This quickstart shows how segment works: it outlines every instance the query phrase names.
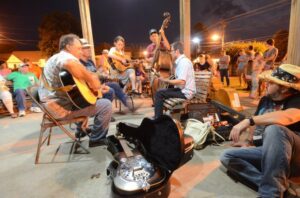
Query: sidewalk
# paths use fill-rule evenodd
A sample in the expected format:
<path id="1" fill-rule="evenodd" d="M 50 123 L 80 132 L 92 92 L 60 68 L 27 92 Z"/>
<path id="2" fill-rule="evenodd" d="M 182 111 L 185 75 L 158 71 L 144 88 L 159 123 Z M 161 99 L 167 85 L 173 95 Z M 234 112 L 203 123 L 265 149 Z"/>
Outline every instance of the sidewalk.
<path id="1" fill-rule="evenodd" d="M 59 129 L 55 129 L 52 138 L 50 146 L 44 146 L 41 153 L 41 164 L 35 165 L 34 160 L 42 114 L 38 114 L 34 113 L 22 118 L 12 119 L 9 117 L 0 118 L 0 176 L 3 182 L 0 183 L 0 187 L 1 197 L 6 198 L 30 197 L 35 198 L 51 197 L 78 198 L 111 197 L 111 184 L 106 176 L 106 168 L 113 158 L 104 146 L 100 147 L 90 148 L 90 154 L 76 154 L 70 153 L 71 143 L 67 143 L 71 140 L 63 134 Z M 175 171 L 170 179 L 171 183 L 171 191 L 170 198 L 209 198 L 213 197 L 230 198 L 252 198 L 256 197 L 256 192 L 241 184 L 237 183 L 227 176 L 219 162 L 219 157 L 223 150 L 230 146 L 226 145 L 220 146 L 209 146 L 202 150 L 194 152 L 194 156 L 192 160 L 179 169 Z M 122 115 L 115 113 L 116 122 L 110 124 L 109 135 L 115 133 L 116 129 L 116 125 L 119 121 L 140 124 L 143 118 L 153 116 L 153 112 L 152 103 L 150 98 L 136 99 L 143 104 L 143 108 L 139 109 L 137 113 Z M 241 102 L 247 111 L 254 109 L 254 104 L 246 99 L 246 94 L 239 91 Z M 83 145 L 88 146 L 88 140 L 84 138 Z M 91 176 L 100 174 L 99 178 L 94 178 Z M 114 112 L 118 112 L 113 102 Z"/>

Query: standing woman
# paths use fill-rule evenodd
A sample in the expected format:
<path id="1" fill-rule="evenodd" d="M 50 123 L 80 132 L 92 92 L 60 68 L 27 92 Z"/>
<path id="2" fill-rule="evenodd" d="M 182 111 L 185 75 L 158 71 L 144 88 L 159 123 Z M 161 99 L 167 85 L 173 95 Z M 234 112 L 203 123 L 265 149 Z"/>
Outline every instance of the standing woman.
<path id="1" fill-rule="evenodd" d="M 248 57 L 243 49 L 239 51 L 239 56 L 237 60 L 237 64 L 238 66 L 237 70 L 237 74 L 239 78 L 240 86 L 242 86 L 242 81 L 244 81 L 246 85 L 245 72 L 245 67 L 247 66 L 248 62 Z"/>
<path id="2" fill-rule="evenodd" d="M 257 94 L 259 82 L 258 76 L 262 71 L 265 63 L 263 59 L 263 54 L 261 52 L 257 52 L 256 51 L 255 56 L 253 63 L 251 78 L 252 85 L 251 88 L 251 92 L 249 97 L 253 99 L 255 99 L 257 98 Z"/>

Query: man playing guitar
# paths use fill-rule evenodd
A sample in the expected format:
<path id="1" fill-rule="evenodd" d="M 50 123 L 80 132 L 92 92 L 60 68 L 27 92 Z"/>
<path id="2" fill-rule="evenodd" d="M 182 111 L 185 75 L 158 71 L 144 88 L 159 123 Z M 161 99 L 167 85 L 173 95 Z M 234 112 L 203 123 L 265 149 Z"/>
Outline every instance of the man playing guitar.
<path id="1" fill-rule="evenodd" d="M 160 117 L 163 113 L 163 104 L 165 99 L 172 98 L 176 98 L 191 99 L 195 95 L 196 91 L 195 79 L 194 74 L 193 65 L 191 61 L 183 54 L 183 44 L 180 42 L 174 42 L 171 47 L 171 54 L 174 61 L 175 59 L 175 79 L 172 80 L 168 79 L 160 78 L 158 79 L 164 82 L 175 86 L 174 88 L 161 89 L 156 92 L 155 97 L 155 101 L 154 105 L 155 109 L 155 118 Z"/>
<path id="2" fill-rule="evenodd" d="M 110 101 L 106 99 L 98 99 L 94 105 L 91 105 L 81 109 L 76 109 L 65 91 L 61 90 L 62 86 L 59 75 L 62 70 L 66 70 L 74 77 L 80 81 L 85 82 L 92 91 L 95 92 L 102 90 L 102 95 L 107 92 L 106 86 L 102 88 L 97 76 L 89 71 L 80 63 L 79 59 L 81 54 L 82 46 L 79 37 L 73 34 L 69 34 L 61 36 L 59 43 L 59 48 L 60 52 L 49 58 L 44 68 L 44 84 L 42 88 L 46 88 L 49 90 L 43 90 L 48 92 L 48 97 L 44 99 L 46 109 L 56 118 L 67 119 L 83 116 L 94 116 L 94 124 L 90 136 L 89 147 L 93 147 L 103 145 L 105 142 L 112 113 L 112 106 Z M 83 131 L 80 131 L 81 127 L 78 127 L 76 136 L 80 135 Z"/>
<path id="3" fill-rule="evenodd" d="M 111 66 L 114 70 L 114 63 L 112 62 L 116 61 L 119 65 L 120 64 L 124 67 L 128 67 L 128 68 L 121 72 L 122 71 L 119 71 L 117 77 L 120 81 L 125 87 L 125 90 L 128 82 L 130 81 L 132 88 L 132 89 L 131 93 L 134 94 L 139 95 L 137 91 L 136 90 L 136 79 L 135 70 L 129 66 L 128 65 L 129 63 L 128 59 L 126 59 L 124 50 L 125 46 L 125 39 L 121 36 L 117 36 L 114 40 L 114 47 L 111 48 L 109 52 L 108 56 L 112 61 Z"/>
<path id="4" fill-rule="evenodd" d="M 111 101 L 113 101 L 114 97 L 114 95 L 121 101 L 124 106 L 125 106 L 132 112 L 136 111 L 140 106 L 140 105 L 135 106 L 131 100 L 124 92 L 120 86 L 117 82 L 106 82 L 105 85 L 107 85 L 110 89 L 108 90 L 110 91 L 105 94 L 103 94 L 103 98 L 106 98 L 110 100 Z M 82 46 L 82 53 L 80 58 L 80 62 L 90 71 L 94 73 L 98 73 L 96 66 L 92 60 L 91 53 L 91 46 L 86 39 L 82 38 L 83 39 L 80 39 Z M 101 75 L 101 74 L 102 73 L 98 74 Z"/>

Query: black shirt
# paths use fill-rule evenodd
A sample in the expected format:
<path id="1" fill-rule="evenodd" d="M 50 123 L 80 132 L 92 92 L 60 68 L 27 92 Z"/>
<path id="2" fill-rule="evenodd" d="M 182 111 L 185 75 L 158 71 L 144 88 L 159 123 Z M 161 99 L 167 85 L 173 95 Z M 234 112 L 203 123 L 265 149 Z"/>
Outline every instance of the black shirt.
<path id="1" fill-rule="evenodd" d="M 271 100 L 271 98 L 267 96 L 265 96 L 262 98 L 261 99 L 256 110 L 255 115 L 261 115 L 270 112 L 272 112 L 280 110 L 285 110 L 291 108 L 295 108 L 300 109 L 300 93 L 293 95 L 281 101 L 275 101 Z M 287 126 L 286 127 L 293 131 L 295 131 L 300 132 L 300 121 L 299 121 L 295 123 Z"/>

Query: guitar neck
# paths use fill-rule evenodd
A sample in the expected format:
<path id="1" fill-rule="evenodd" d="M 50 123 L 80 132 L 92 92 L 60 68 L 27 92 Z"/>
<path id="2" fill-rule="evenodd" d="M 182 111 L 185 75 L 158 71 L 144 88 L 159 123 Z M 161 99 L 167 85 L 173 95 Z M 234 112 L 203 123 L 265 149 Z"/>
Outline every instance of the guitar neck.
<path id="1" fill-rule="evenodd" d="M 133 153 L 127 144 L 127 141 L 125 139 L 121 138 L 119 140 L 122 147 L 126 156 L 129 157 L 133 157 L 134 156 Z"/>

